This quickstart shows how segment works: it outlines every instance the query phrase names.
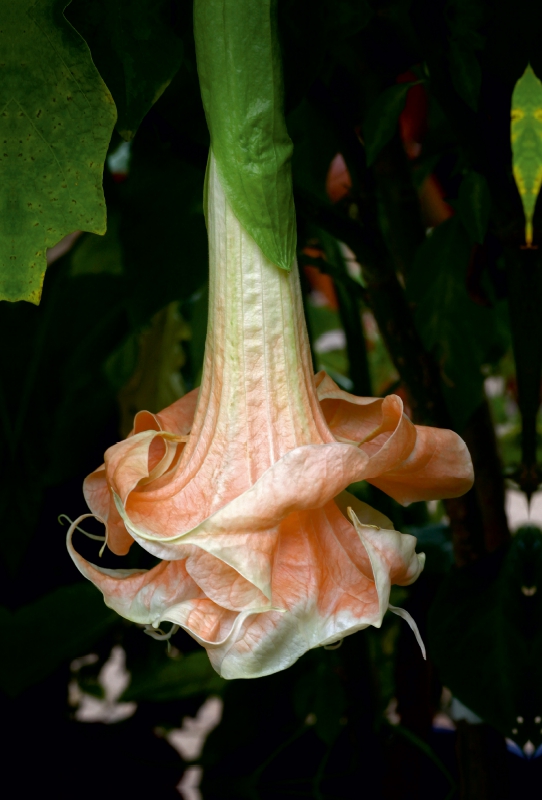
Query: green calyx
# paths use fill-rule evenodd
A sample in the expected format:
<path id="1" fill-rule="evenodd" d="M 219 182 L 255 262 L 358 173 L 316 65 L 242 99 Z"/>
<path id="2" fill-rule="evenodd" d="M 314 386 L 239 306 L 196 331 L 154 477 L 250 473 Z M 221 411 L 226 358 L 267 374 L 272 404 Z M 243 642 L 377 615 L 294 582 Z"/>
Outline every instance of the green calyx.
<path id="1" fill-rule="evenodd" d="M 289 270 L 295 257 L 296 231 L 290 160 L 292 156 L 293 146 L 287 132 L 283 109 L 283 81 L 276 18 L 276 0 L 264 0 L 254 3 L 244 0 L 194 0 L 194 24 L 199 80 L 212 146 L 221 180 L 230 203 L 237 217 L 268 259 L 283 269 Z"/>

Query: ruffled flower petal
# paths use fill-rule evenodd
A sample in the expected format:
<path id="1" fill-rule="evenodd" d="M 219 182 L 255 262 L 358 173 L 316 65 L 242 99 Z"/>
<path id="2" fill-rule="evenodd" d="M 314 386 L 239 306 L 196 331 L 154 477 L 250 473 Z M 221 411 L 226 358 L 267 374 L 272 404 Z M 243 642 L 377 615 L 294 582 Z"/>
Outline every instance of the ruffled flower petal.
<path id="1" fill-rule="evenodd" d="M 329 428 L 337 439 L 358 442 L 360 447 L 370 458 L 364 479 L 381 489 L 402 504 L 423 500 L 452 498 L 462 495 L 472 487 L 474 479 L 471 457 L 464 442 L 454 431 L 414 425 L 403 412 L 403 403 L 397 395 L 391 395 L 381 399 L 356 397 L 340 389 L 329 376 L 321 372 L 316 376 L 317 392 Z"/>
<path id="2" fill-rule="evenodd" d="M 321 507 L 357 478 L 368 457 L 356 447 L 339 443 L 322 445 L 307 445 L 290 452 L 268 469 L 252 487 L 194 528 L 183 531 L 182 492 L 162 503 L 156 501 L 151 507 L 144 494 L 125 506 L 116 494 L 117 508 L 133 538 L 155 556 L 167 559 L 183 557 L 185 545 L 196 545 L 232 567 L 259 588 L 266 597 L 270 597 L 270 572 L 276 540 L 277 526 L 290 512 Z"/>
<path id="3" fill-rule="evenodd" d="M 131 436 L 107 449 L 104 464 L 86 479 L 84 489 L 89 508 L 106 526 L 106 542 L 113 552 L 124 555 L 134 541 L 163 561 L 150 571 L 102 569 L 79 556 L 71 543 L 77 520 L 68 531 L 68 551 L 82 573 L 102 591 L 107 605 L 132 621 L 156 628 L 165 621 L 181 626 L 206 648 L 215 669 L 226 678 L 257 677 L 286 668 L 310 648 L 331 644 L 369 625 L 379 626 L 388 607 L 391 584 L 409 585 L 423 569 L 423 557 L 415 552 L 415 538 L 395 531 L 389 519 L 347 493 L 348 484 L 367 479 L 401 502 L 458 495 L 470 488 L 473 470 L 464 443 L 452 432 L 414 426 L 404 414 L 400 398 L 357 398 L 343 391 L 323 373 L 313 376 L 296 264 L 289 274 L 269 262 L 240 224 L 226 200 L 211 153 L 208 187 L 208 222 L 210 251 L 209 322 L 201 387 L 159 413 L 139 412 Z M 415 624 L 404 610 L 391 609 L 405 617 L 417 634 Z"/>
<path id="4" fill-rule="evenodd" d="M 376 527 L 373 522 L 389 522 L 379 513 L 352 497 L 362 520 L 350 509 L 351 522 L 333 500 L 317 511 L 292 512 L 279 524 L 272 573 L 272 604 L 242 577 L 219 560 L 194 547 L 184 560 L 162 562 L 151 570 L 107 570 L 92 565 L 76 553 L 70 540 L 79 520 L 72 524 L 68 537 L 68 548 L 81 572 L 99 587 L 107 605 L 132 621 L 157 626 L 166 621 L 182 626 L 207 649 L 213 666 L 225 678 L 258 677 L 290 666 L 308 649 L 332 643 L 369 625 L 380 626 L 387 607 L 392 580 L 404 584 L 413 582 L 423 567 L 423 559 L 415 553 L 415 537 Z M 351 498 L 342 496 L 341 506 Z"/>

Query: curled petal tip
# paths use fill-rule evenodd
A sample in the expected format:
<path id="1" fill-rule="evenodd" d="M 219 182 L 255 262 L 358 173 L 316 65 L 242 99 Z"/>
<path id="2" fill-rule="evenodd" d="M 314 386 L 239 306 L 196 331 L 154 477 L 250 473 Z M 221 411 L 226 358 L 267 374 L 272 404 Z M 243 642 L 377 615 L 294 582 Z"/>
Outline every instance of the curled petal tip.
<path id="1" fill-rule="evenodd" d="M 388 605 L 388 609 L 393 613 L 405 620 L 413 632 L 420 647 L 423 658 L 427 661 L 426 649 L 417 625 L 411 615 L 403 608 L 390 605 Z"/>

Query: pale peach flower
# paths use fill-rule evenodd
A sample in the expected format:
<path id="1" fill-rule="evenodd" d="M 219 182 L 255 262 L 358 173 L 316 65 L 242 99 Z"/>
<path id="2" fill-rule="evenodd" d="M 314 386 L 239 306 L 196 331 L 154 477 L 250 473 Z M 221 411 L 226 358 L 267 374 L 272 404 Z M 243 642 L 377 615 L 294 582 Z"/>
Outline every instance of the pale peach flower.
<path id="1" fill-rule="evenodd" d="M 366 479 L 402 503 L 457 496 L 470 488 L 473 478 L 471 461 L 464 442 L 452 431 L 414 426 L 403 413 L 402 401 L 394 395 L 381 399 L 355 397 L 342 390 L 324 373 L 313 376 L 296 264 L 289 274 L 270 263 L 236 218 L 221 187 L 214 158 L 210 160 L 208 218 L 210 253 L 210 293 L 209 320 L 202 386 L 158 414 L 138 413 L 132 435 L 107 450 L 104 465 L 86 479 L 83 492 L 92 513 L 106 525 L 108 546 L 116 555 L 126 554 L 134 541 L 163 561 L 150 570 L 105 570 L 88 562 L 74 550 L 71 536 L 84 515 L 73 523 L 68 534 L 68 549 L 79 570 L 103 592 L 106 604 L 127 619 L 155 628 L 168 621 L 183 628 L 205 647 L 215 669 L 225 678 L 259 677 L 288 667 L 310 648 L 337 643 L 343 637 L 371 625 L 379 627 L 388 608 L 391 584 L 409 585 L 423 569 L 424 556 L 415 553 L 416 538 L 394 531 L 391 521 L 344 490 L 351 483 Z"/>

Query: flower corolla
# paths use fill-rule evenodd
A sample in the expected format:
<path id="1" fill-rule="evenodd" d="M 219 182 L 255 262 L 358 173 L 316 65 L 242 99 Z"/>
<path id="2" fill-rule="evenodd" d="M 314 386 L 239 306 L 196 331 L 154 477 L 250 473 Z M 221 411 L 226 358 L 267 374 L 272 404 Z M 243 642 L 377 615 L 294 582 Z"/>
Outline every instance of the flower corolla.
<path id="1" fill-rule="evenodd" d="M 138 412 L 131 436 L 107 449 L 105 463 L 85 480 L 84 493 L 91 512 L 105 524 L 108 548 L 122 556 L 135 542 L 162 561 L 150 570 L 112 570 L 93 565 L 76 552 L 71 539 L 82 517 L 73 523 L 68 534 L 68 549 L 78 569 L 102 591 L 106 604 L 125 618 L 156 629 L 166 621 L 183 628 L 206 649 L 213 666 L 224 678 L 258 677 L 287 668 L 309 649 L 332 644 L 369 625 L 379 627 L 389 606 L 390 586 L 412 584 L 423 569 L 424 556 L 415 552 L 415 537 L 395 531 L 390 520 L 345 490 L 351 483 L 367 480 L 401 503 L 458 496 L 470 488 L 473 479 L 471 459 L 463 441 L 452 431 L 416 426 L 405 416 L 401 399 L 392 395 L 381 399 L 356 397 L 340 389 L 325 373 L 313 374 L 296 264 L 289 274 L 268 261 L 235 216 L 222 188 L 215 161 L 211 156 L 208 189 L 208 222 L 210 253 L 209 322 L 201 386 L 158 414 Z"/>

